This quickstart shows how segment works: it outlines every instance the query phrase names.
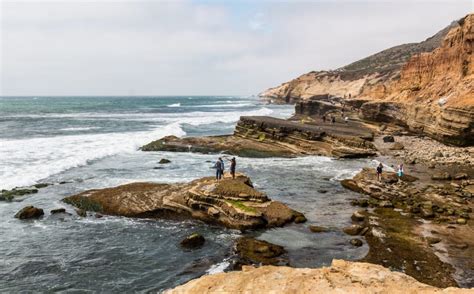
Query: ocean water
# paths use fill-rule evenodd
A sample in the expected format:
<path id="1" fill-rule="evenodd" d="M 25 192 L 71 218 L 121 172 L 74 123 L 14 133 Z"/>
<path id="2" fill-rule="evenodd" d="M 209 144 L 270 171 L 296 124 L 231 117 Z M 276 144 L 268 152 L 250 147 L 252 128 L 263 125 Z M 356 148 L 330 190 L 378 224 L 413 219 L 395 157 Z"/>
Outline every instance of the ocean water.
<path id="1" fill-rule="evenodd" d="M 140 152 L 137 147 L 166 135 L 191 136 L 230 134 L 241 115 L 269 115 L 284 118 L 291 116 L 294 107 L 286 105 L 267 105 L 254 97 L 212 96 L 170 97 L 0 97 L 0 190 L 44 182 L 55 184 L 15 202 L 0 202 L 0 292 L 37 291 L 68 292 L 143 292 L 158 291 L 178 285 L 198 276 L 225 270 L 231 257 L 233 241 L 240 236 L 240 232 L 193 221 L 177 221 L 112 217 L 95 218 L 59 217 L 49 214 L 50 209 L 62 207 L 73 213 L 73 208 L 61 202 L 63 197 L 89 189 L 114 186 L 136 181 L 151 181 L 169 183 L 188 181 L 213 174 L 209 161 L 216 160 L 216 155 L 160 152 Z M 349 244 L 350 238 L 339 230 L 350 223 L 350 216 L 353 211 L 348 200 L 355 195 L 341 188 L 339 180 L 353 175 L 364 166 L 371 164 L 368 160 L 336 160 L 325 157 L 312 156 L 292 159 L 274 158 L 261 159 L 237 158 L 238 170 L 248 174 L 258 189 L 304 213 L 308 219 L 308 223 L 250 233 L 256 237 L 286 247 L 292 267 L 317 267 L 330 264 L 333 258 L 356 259 L 363 257 L 368 249 L 366 245 L 356 249 Z M 45 216 L 41 220 L 23 221 L 12 218 L 14 214 L 25 205 L 33 205 L 45 209 Z M 189 251 L 179 248 L 179 241 L 196 230 L 205 236 L 206 244 L 201 249 Z M 330 232 L 319 234 L 310 233 L 307 227 L 311 224 L 323 225 L 335 229 Z M 173 162 L 162 169 L 154 169 L 161 158 L 168 158 Z"/>

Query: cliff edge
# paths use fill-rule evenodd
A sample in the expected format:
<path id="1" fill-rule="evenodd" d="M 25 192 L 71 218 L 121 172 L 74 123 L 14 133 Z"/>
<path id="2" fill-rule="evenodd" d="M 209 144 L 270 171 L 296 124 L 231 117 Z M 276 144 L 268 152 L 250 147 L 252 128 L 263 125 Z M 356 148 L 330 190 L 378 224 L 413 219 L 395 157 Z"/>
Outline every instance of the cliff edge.
<path id="1" fill-rule="evenodd" d="M 266 266 L 257 268 L 245 266 L 242 271 L 238 271 L 204 276 L 165 292 L 168 294 L 177 293 L 303 293 L 422 293 L 472 293 L 473 289 L 447 288 L 443 289 L 430 286 L 419 282 L 403 273 L 393 272 L 381 266 L 367 263 L 333 260 L 331 267 L 325 267 L 316 269 Z"/>

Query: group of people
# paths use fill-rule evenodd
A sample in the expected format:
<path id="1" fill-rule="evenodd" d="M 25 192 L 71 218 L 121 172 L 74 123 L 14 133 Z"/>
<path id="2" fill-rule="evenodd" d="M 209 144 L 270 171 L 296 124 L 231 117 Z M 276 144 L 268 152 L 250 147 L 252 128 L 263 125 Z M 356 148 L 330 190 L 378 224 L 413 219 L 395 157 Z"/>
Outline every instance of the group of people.
<path id="1" fill-rule="evenodd" d="M 214 167 L 216 170 L 216 181 L 218 181 L 222 179 L 224 175 L 225 166 L 224 161 L 222 158 L 223 157 L 219 157 L 214 166 Z M 231 175 L 234 180 L 235 178 L 236 165 L 236 161 L 235 157 L 233 157 L 230 159 L 225 158 L 230 162 L 230 166 L 229 170 Z"/>
<path id="2" fill-rule="evenodd" d="M 380 163 L 379 164 L 376 168 L 377 179 L 380 181 L 382 180 L 383 165 L 384 164 Z M 398 177 L 402 177 L 404 174 L 404 167 L 402 162 L 397 168 L 397 173 Z"/>

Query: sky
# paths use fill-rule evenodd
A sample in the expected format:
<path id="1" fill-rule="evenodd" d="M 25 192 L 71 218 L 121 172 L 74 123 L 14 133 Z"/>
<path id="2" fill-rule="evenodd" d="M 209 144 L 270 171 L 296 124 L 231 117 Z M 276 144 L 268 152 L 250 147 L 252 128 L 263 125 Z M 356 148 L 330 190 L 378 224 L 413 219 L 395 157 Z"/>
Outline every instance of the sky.
<path id="1" fill-rule="evenodd" d="M 448 25 L 453 21 L 473 12 L 474 0 L 416 1 L 412 0 L 392 1 L 329 1 L 242 1 L 132 1 L 20 1 L 0 0 L 0 96 L 93 95 L 253 95 L 313 70 L 335 69 L 387 48 L 404 43 L 422 41 Z"/>

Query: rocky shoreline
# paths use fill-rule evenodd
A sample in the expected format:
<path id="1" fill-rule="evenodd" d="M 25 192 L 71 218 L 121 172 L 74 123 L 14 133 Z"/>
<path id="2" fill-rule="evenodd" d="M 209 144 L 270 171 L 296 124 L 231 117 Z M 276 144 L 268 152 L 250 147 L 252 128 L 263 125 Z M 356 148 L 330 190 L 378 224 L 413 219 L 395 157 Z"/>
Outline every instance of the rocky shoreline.
<path id="1" fill-rule="evenodd" d="M 133 183 L 111 188 L 86 191 L 63 199 L 64 202 L 83 210 L 101 214 L 142 218 L 167 218 L 184 219 L 189 218 L 220 225 L 233 229 L 244 230 L 278 227 L 292 222 L 299 223 L 307 221 L 303 214 L 291 209 L 283 203 L 270 200 L 267 195 L 254 189 L 250 179 L 240 173 L 235 179 L 227 177 L 218 182 L 212 177 L 198 179 L 189 183 L 179 184 Z"/>

